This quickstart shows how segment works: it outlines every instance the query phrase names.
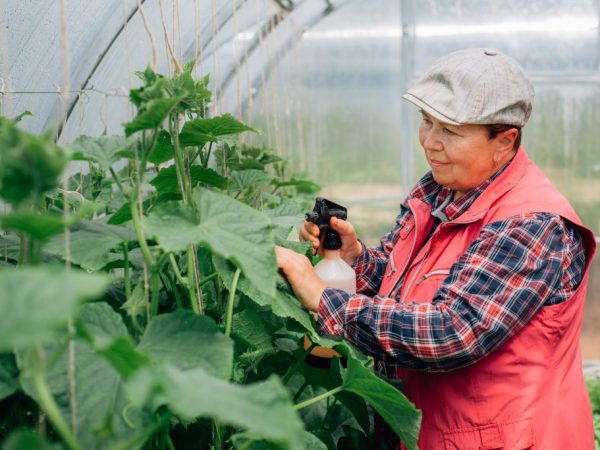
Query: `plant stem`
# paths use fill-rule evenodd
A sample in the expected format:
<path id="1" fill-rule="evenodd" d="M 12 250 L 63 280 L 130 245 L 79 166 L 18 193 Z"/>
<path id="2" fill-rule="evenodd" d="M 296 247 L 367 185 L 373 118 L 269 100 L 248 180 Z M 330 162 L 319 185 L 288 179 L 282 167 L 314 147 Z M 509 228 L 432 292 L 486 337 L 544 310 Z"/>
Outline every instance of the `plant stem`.
<path id="1" fill-rule="evenodd" d="M 166 440 L 167 446 L 169 450 L 176 450 L 176 449 L 171 439 L 169 434 L 166 434 Z"/>
<path id="2" fill-rule="evenodd" d="M 125 292 L 126 296 L 126 301 L 129 301 L 131 297 L 131 281 L 129 268 L 128 251 L 127 244 L 123 242 L 122 248 L 123 246 L 124 267 L 123 271 L 124 277 Z"/>
<path id="3" fill-rule="evenodd" d="M 206 276 L 199 282 L 199 286 L 203 286 L 203 285 L 217 277 L 219 275 L 215 272 L 211 274 L 207 276 Z"/>
<path id="4" fill-rule="evenodd" d="M 307 381 L 305 381 L 298 390 L 294 396 L 293 400 L 295 403 L 299 399 L 301 395 L 309 384 Z"/>
<path id="5" fill-rule="evenodd" d="M 296 371 L 298 367 L 302 364 L 308 355 L 317 345 L 317 344 L 311 341 L 311 345 L 306 349 L 304 351 L 301 357 L 291 365 L 286 373 L 282 379 L 282 383 L 285 385 Z"/>
<path id="6" fill-rule="evenodd" d="M 206 168 L 207 168 L 209 161 L 213 144 L 213 142 L 211 141 L 208 148 L 205 160 L 203 162 L 203 167 Z"/>
<path id="7" fill-rule="evenodd" d="M 69 449 L 74 450 L 82 450 L 75 437 L 69 429 L 47 385 L 41 368 L 38 368 L 33 376 L 33 382 L 36 390 L 38 403 L 49 419 L 57 433 L 63 440 Z M 42 351 L 38 346 L 38 354 Z"/>
<path id="8" fill-rule="evenodd" d="M 344 390 L 342 385 L 337 387 L 317 396 L 316 396 L 298 404 L 294 405 L 294 410 L 299 410 L 312 405 L 320 401 L 336 394 Z"/>
<path id="9" fill-rule="evenodd" d="M 118 177 L 116 173 L 112 167 L 109 167 L 109 170 L 113 178 L 116 183 L 119 190 L 123 195 L 125 195 L 125 191 L 123 186 Z"/>
<path id="10" fill-rule="evenodd" d="M 183 304 L 181 298 L 181 297 L 178 291 L 177 286 L 174 280 L 169 274 L 164 274 L 167 279 L 170 288 L 173 293 L 178 308 L 183 309 Z"/>
<path id="11" fill-rule="evenodd" d="M 132 220 L 137 238 L 143 255 L 147 265 L 151 270 L 154 266 L 154 260 L 149 248 L 144 234 L 141 216 L 141 212 L 139 211 L 136 193 L 137 189 L 134 189 L 130 198 L 130 205 Z"/>
<path id="12" fill-rule="evenodd" d="M 213 449 L 217 450 L 221 450 L 223 447 L 221 431 L 221 427 L 220 426 L 216 420 L 214 420 L 213 423 Z"/>
<path id="13" fill-rule="evenodd" d="M 193 259 L 195 254 L 193 245 L 189 245 L 187 249 L 187 286 L 193 311 L 197 314 L 200 314 L 200 310 L 196 294 L 195 287 L 195 276 L 194 261 Z"/>
<path id="14" fill-rule="evenodd" d="M 239 268 L 237 268 L 233 278 L 231 288 L 229 291 L 228 303 L 227 304 L 226 318 L 225 335 L 229 336 L 231 332 L 231 327 L 234 305 L 234 300 L 238 282 L 239 278 L 241 272 Z"/>
<path id="15" fill-rule="evenodd" d="M 169 126 L 173 142 L 176 170 L 178 178 L 180 190 L 182 191 L 182 195 L 185 204 L 191 205 L 191 183 L 188 176 L 186 176 L 183 152 L 179 143 L 179 134 L 178 119 L 176 114 L 172 114 L 169 118 Z"/>
<path id="16" fill-rule="evenodd" d="M 169 260 L 171 265 L 173 269 L 173 271 L 178 281 L 185 286 L 189 285 L 188 284 L 188 280 L 182 276 L 177 263 L 175 259 L 173 253 L 169 254 Z"/>
<path id="17" fill-rule="evenodd" d="M 151 276 L 151 318 L 155 317 L 158 313 L 159 304 L 160 284 L 160 275 L 157 269 L 153 269 Z"/>

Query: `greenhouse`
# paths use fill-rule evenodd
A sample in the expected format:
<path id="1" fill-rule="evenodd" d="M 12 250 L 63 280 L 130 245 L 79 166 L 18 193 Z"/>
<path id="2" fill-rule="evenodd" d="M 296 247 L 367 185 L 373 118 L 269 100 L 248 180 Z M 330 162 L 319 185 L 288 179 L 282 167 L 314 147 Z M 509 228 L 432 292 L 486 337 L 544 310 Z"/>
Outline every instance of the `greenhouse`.
<path id="1" fill-rule="evenodd" d="M 595 251 L 600 238 L 600 7 L 598 0 L 37 0 L 0 1 L 0 448 L 8 450 L 167 449 L 600 449 L 600 263 Z"/>

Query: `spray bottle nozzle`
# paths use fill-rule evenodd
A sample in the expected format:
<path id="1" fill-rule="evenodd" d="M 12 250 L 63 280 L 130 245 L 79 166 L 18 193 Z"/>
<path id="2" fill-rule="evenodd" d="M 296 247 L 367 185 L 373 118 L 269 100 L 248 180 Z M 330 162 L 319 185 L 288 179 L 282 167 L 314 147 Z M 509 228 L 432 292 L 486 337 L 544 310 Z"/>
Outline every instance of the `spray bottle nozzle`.
<path id="1" fill-rule="evenodd" d="M 321 197 L 317 197 L 313 211 L 305 215 L 307 221 L 314 223 L 319 226 L 320 232 L 321 240 L 325 249 L 333 250 L 341 248 L 341 240 L 339 234 L 330 227 L 330 221 L 333 216 L 339 219 L 346 220 L 347 216 L 347 209 L 344 207 L 331 201 Z"/>

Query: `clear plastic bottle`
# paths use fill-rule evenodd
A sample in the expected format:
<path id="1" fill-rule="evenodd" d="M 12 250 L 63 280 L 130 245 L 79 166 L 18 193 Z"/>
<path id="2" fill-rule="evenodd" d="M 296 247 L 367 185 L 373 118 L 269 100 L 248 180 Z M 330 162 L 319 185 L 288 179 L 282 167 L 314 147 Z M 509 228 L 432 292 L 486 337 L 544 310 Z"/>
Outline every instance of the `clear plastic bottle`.
<path id="1" fill-rule="evenodd" d="M 323 259 L 316 264 L 314 268 L 318 276 L 328 287 L 341 289 L 351 294 L 356 293 L 356 275 L 354 269 L 343 260 L 340 256 L 341 241 L 338 233 L 328 228 L 323 244 Z M 317 357 L 326 358 L 331 358 L 335 356 L 341 356 L 335 351 L 328 348 L 318 346 L 312 349 L 310 354 Z M 304 346 L 306 350 L 311 345 L 311 341 L 305 336 Z"/>
<path id="2" fill-rule="evenodd" d="M 339 248 L 332 250 L 324 250 L 323 259 L 315 266 L 315 270 L 320 279 L 329 287 L 341 289 L 352 294 L 356 292 L 356 277 L 354 269 L 350 266 L 341 258 Z"/>

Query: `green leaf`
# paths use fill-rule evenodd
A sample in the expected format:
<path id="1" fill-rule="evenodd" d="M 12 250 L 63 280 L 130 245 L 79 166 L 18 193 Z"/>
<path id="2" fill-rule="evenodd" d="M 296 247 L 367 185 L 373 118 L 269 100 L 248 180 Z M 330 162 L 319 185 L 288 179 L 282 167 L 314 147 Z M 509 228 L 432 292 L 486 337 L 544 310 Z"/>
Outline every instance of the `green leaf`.
<path id="1" fill-rule="evenodd" d="M 421 420 L 421 413 L 403 394 L 373 372 L 354 359 L 348 359 L 348 368 L 344 376 L 343 388 L 364 398 L 375 409 L 401 439 L 409 449 L 417 449 L 417 443 Z"/>
<path id="2" fill-rule="evenodd" d="M 232 326 L 232 330 L 234 334 L 240 338 L 249 346 L 255 349 L 265 349 L 272 348 L 272 339 L 263 322 L 257 312 L 253 309 L 245 309 L 233 315 Z"/>
<path id="3" fill-rule="evenodd" d="M 199 183 L 223 189 L 227 188 L 227 180 L 212 169 L 194 165 L 190 167 L 190 176 L 193 186 L 195 186 Z M 157 191 L 160 195 L 168 193 L 176 193 L 180 192 L 175 165 L 163 169 L 158 172 L 157 176 L 150 181 L 150 184 L 155 187 Z"/>
<path id="4" fill-rule="evenodd" d="M 132 397 L 138 401 L 150 398 L 154 408 L 164 405 L 183 419 L 190 420 L 200 417 L 216 419 L 219 423 L 248 430 L 251 435 L 267 440 L 286 449 L 304 449 L 303 441 L 304 436 L 302 423 L 294 409 L 288 393 L 277 377 L 272 377 L 263 382 L 242 386 L 231 383 L 211 376 L 201 369 L 196 369 L 184 372 L 174 367 L 166 367 L 161 371 L 145 371 L 139 374 L 128 384 Z"/>
<path id="5" fill-rule="evenodd" d="M 134 133 L 138 131 L 150 129 L 155 129 L 159 128 L 168 115 L 177 105 L 181 101 L 182 97 L 174 97 L 170 98 L 160 98 L 148 101 L 144 106 L 145 106 L 144 110 L 138 113 L 138 115 L 130 122 L 124 124 L 125 132 L 126 136 L 130 136 Z"/>
<path id="6" fill-rule="evenodd" d="M 193 210 L 179 202 L 168 202 L 157 206 L 149 215 L 145 223 L 148 234 L 155 237 L 164 250 L 173 252 L 185 250 L 189 244 L 203 244 L 209 246 L 214 253 L 232 261 L 259 290 L 269 295 L 274 295 L 277 270 L 273 238 L 268 219 L 252 208 L 227 196 L 200 188 L 195 188 L 193 196 L 199 212 L 198 217 Z"/>
<path id="7" fill-rule="evenodd" d="M 267 216 L 271 218 L 273 224 L 279 227 L 289 228 L 293 227 L 300 228 L 305 220 L 305 215 L 298 205 L 292 202 L 285 201 L 273 209 L 263 210 L 263 213 Z"/>
<path id="8" fill-rule="evenodd" d="M 274 180 L 273 184 L 278 187 L 295 187 L 298 192 L 310 194 L 320 192 L 321 188 L 319 185 L 309 180 L 293 178 L 289 180 Z"/>
<path id="9" fill-rule="evenodd" d="M 69 360 L 66 337 L 44 347 L 44 360 L 55 362 L 47 369 L 46 382 L 66 422 L 71 424 L 73 412 L 77 439 L 83 449 L 139 448 L 147 438 L 152 425 L 152 418 L 149 412 L 134 407 L 126 394 L 121 376 L 106 358 L 97 351 L 91 343 L 75 338 L 72 349 L 72 361 Z M 108 307 L 101 304 L 89 304 L 82 307 L 82 321 L 88 326 L 88 330 L 101 342 L 123 342 L 127 332 L 121 318 Z M 19 359 L 22 363 L 21 383 L 26 393 L 36 400 L 36 394 L 30 378 L 26 375 L 37 369 L 30 366 L 31 359 L 24 355 Z M 75 409 L 71 409 L 71 387 L 74 387 L 75 397 L 74 401 Z M 74 367 L 71 384 L 69 370 L 69 366 Z"/>
<path id="10" fill-rule="evenodd" d="M 26 233 L 35 239 L 44 240 L 55 234 L 62 232 L 65 227 L 64 217 L 46 214 L 28 213 L 9 214 L 0 217 L 0 223 L 4 229 L 17 231 Z"/>
<path id="11" fill-rule="evenodd" d="M 18 429 L 13 431 L 3 443 L 2 450 L 60 450 L 64 448 L 59 443 L 51 443 L 43 436 L 33 429 L 27 429 Z"/>
<path id="12" fill-rule="evenodd" d="M 231 175 L 233 183 L 231 187 L 234 190 L 239 191 L 247 189 L 258 189 L 271 183 L 273 176 L 262 170 L 256 170 L 250 169 L 246 170 L 234 171 Z"/>
<path id="13" fill-rule="evenodd" d="M 18 377 L 18 370 L 14 362 L 13 354 L 2 354 L 0 357 L 0 401 L 14 393 L 19 388 Z"/>
<path id="14" fill-rule="evenodd" d="M 79 137 L 71 144 L 66 149 L 71 152 L 71 159 L 76 160 L 92 161 L 98 164 L 102 170 L 106 171 L 110 168 L 118 161 L 123 158 L 123 152 L 133 149 L 133 141 L 123 136 L 110 136 L 92 137 L 84 135 Z"/>
<path id="15" fill-rule="evenodd" d="M 37 136 L 21 130 L 9 120 L 0 117 L 0 197 L 14 206 L 19 205 L 27 200 L 36 200 L 44 193 L 58 186 L 60 176 L 66 164 L 67 160 L 63 150 L 54 144 L 50 135 Z"/>
<path id="16" fill-rule="evenodd" d="M 185 64 L 183 70 L 180 74 L 176 74 L 172 79 L 168 80 L 165 86 L 170 95 L 179 95 L 180 92 L 185 94 L 178 107 L 182 112 L 187 111 L 196 113 L 203 117 L 208 103 L 210 102 L 212 94 L 208 88 L 209 79 L 208 75 L 199 80 L 194 80 L 192 77 L 195 61 L 193 60 Z"/>
<path id="17" fill-rule="evenodd" d="M 129 337 L 128 332 L 119 315 L 107 303 L 99 302 L 91 304 L 84 305 L 79 316 L 78 323 L 81 333 L 93 346 L 96 351 L 100 354 L 126 379 L 128 378 L 140 368 L 150 362 L 149 358 L 144 354 L 136 350 Z"/>
<path id="18" fill-rule="evenodd" d="M 87 270 L 96 271 L 100 269 L 105 265 L 112 260 L 109 253 L 114 248 L 125 241 L 132 241 L 137 240 L 132 230 L 126 228 L 95 221 L 82 222 L 80 230 L 70 232 L 69 237 L 69 251 L 70 261 L 78 265 Z M 65 240 L 64 234 L 54 236 L 45 246 L 44 249 L 48 253 L 62 257 L 66 257 Z"/>
<path id="19" fill-rule="evenodd" d="M 289 318 L 293 319 L 301 325 L 313 339 L 319 340 L 319 338 L 312 324 L 308 311 L 302 307 L 299 301 L 293 296 L 280 290 L 278 290 L 274 296 L 269 296 L 259 290 L 254 286 L 243 276 L 240 276 L 237 289 L 256 303 L 261 306 L 268 306 L 276 316 L 287 319 Z M 225 261 L 219 258 L 214 258 L 215 267 L 221 278 L 225 286 L 230 289 L 235 270 Z"/>
<path id="20" fill-rule="evenodd" d="M 169 133 L 165 130 L 161 130 L 158 135 L 156 144 L 149 154 L 148 159 L 151 163 L 158 165 L 167 161 L 174 158 L 174 148 L 171 141 L 171 137 Z"/>
<path id="21" fill-rule="evenodd" d="M 195 119 L 186 122 L 183 127 L 180 136 L 181 145 L 186 146 L 195 146 L 202 147 L 208 142 L 215 142 L 222 141 L 224 136 L 239 134 L 247 131 L 258 132 L 254 129 L 234 118 L 231 114 L 224 114 L 224 115 L 212 118 L 204 119 Z"/>
<path id="22" fill-rule="evenodd" d="M 151 322 L 146 330 L 138 348 L 148 354 L 157 361 L 169 363 L 181 369 L 190 369 L 201 368 L 211 375 L 226 379 L 230 377 L 233 360 L 233 341 L 222 333 L 217 325 L 208 316 L 199 316 L 190 311 L 179 310 L 173 313 L 160 315 Z"/>
<path id="23" fill-rule="evenodd" d="M 73 270 L 68 271 L 64 268 L 46 267 L 20 267 L 15 269 L 5 269 L 0 272 L 0 311 L 0 328 L 2 332 L 0 339 L 0 352 L 11 350 L 13 346 L 24 347 L 40 343 L 52 339 L 57 329 L 66 325 L 68 319 L 80 302 L 97 297 L 103 293 L 107 286 L 107 280 L 103 277 L 88 274 Z"/>

